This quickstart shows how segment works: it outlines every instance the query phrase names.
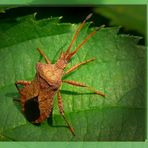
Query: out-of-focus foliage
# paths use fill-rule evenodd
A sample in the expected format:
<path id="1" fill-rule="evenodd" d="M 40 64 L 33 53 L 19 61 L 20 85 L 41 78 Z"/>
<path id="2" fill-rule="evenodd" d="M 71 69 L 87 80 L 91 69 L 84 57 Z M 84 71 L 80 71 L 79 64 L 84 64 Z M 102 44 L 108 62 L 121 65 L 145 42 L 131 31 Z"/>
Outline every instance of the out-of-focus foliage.
<path id="1" fill-rule="evenodd" d="M 142 34 L 145 35 L 146 35 L 146 5 L 105 5 L 107 6 L 103 5 L 96 8 L 95 7 L 95 12 L 96 12 L 103 15 L 104 16 L 110 19 L 110 24 L 113 25 L 119 26 L 119 25 L 123 26 L 128 30 L 133 30 L 137 31 Z"/>

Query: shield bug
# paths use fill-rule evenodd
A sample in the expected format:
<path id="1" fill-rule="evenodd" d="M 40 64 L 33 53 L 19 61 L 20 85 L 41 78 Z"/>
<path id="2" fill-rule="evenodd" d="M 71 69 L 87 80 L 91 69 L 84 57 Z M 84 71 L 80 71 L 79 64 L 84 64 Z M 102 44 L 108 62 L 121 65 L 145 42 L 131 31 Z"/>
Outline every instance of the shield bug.
<path id="1" fill-rule="evenodd" d="M 72 46 L 77 38 L 78 35 L 80 31 L 85 24 L 85 23 L 92 15 L 93 14 L 89 14 L 86 18 L 80 25 L 77 29 L 74 35 L 70 44 L 65 52 L 62 52 L 59 58 L 56 63 L 52 64 L 40 48 L 37 48 L 37 49 L 41 55 L 42 55 L 46 62 L 46 64 L 39 62 L 36 65 L 36 75 L 34 79 L 35 80 L 29 81 L 20 80 L 15 82 L 16 88 L 17 88 L 21 98 L 20 101 L 22 107 L 22 111 L 28 120 L 33 123 L 41 123 L 46 119 L 52 114 L 53 102 L 54 95 L 57 94 L 58 101 L 58 105 L 60 113 L 64 119 L 68 127 L 73 135 L 75 135 L 74 130 L 74 129 L 68 121 L 64 114 L 64 112 L 62 100 L 60 90 L 62 83 L 66 83 L 72 85 L 80 87 L 84 87 L 88 89 L 96 94 L 103 96 L 105 96 L 106 95 L 89 86 L 83 83 L 69 80 L 62 80 L 62 77 L 74 71 L 82 65 L 86 64 L 96 59 L 94 58 L 79 63 L 70 68 L 69 70 L 65 71 L 64 70 L 70 60 L 77 52 L 81 47 L 83 44 L 87 42 L 89 38 L 96 34 L 97 31 L 103 27 L 105 26 L 103 25 L 93 31 L 72 51 L 70 51 Z M 20 87 L 17 85 L 22 85 L 22 88 L 18 88 Z"/>

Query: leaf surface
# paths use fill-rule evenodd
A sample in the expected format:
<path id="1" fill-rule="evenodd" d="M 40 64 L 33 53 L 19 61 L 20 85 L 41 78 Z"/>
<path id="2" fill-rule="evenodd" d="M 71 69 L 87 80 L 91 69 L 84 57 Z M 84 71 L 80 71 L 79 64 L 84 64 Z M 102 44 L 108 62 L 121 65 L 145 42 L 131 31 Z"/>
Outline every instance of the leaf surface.
<path id="1" fill-rule="evenodd" d="M 145 140 L 145 70 L 145 48 L 137 44 L 140 38 L 140 37 L 118 34 L 119 28 L 111 27 L 102 29 L 85 44 L 73 58 L 66 69 L 70 68 L 71 66 L 90 58 L 96 57 L 95 61 L 83 66 L 76 71 L 63 78 L 65 79 L 83 82 L 101 91 L 106 94 L 105 98 L 91 93 L 90 91 L 85 89 L 63 84 L 62 89 L 62 97 L 64 105 L 65 115 L 75 129 L 75 138 L 65 126 L 65 123 L 59 113 L 57 105 L 57 99 L 55 95 L 54 100 L 53 123 L 52 126 L 47 120 L 39 126 L 33 125 L 27 121 L 21 112 L 20 104 L 12 100 L 15 98 L 20 98 L 14 84 L 18 80 L 32 80 L 35 75 L 35 64 L 39 61 L 45 62 L 44 61 L 35 48 L 39 47 L 42 49 L 50 60 L 54 63 L 60 54 L 61 50 L 66 50 L 75 31 L 78 25 L 75 24 L 59 23 L 59 18 L 53 18 L 38 20 L 35 19 L 35 15 L 31 15 L 11 20 L 0 20 L 0 32 L 1 36 L 0 45 L 0 64 L 1 66 L 0 79 L 0 140 L 30 141 L 83 141 L 136 140 Z M 73 47 L 73 49 L 94 29 L 89 27 L 89 23 L 88 22 L 81 32 Z"/>

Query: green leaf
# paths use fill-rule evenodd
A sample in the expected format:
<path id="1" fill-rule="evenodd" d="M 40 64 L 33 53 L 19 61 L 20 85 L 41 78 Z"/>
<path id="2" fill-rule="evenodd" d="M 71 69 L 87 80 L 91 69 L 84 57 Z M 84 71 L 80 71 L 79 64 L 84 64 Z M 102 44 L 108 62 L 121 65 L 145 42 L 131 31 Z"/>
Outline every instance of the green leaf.
<path id="1" fill-rule="evenodd" d="M 59 18 L 53 18 L 38 20 L 35 19 L 35 15 L 31 15 L 11 20 L 0 20 L 0 32 L 1 36 L 0 45 L 0 63 L 1 67 L 0 78 L 0 139 L 3 140 L 28 141 L 86 141 L 133 140 L 145 140 L 145 76 L 146 72 L 145 65 L 146 60 L 145 55 L 146 52 L 145 47 L 137 45 L 140 37 L 118 34 L 119 28 L 111 27 L 102 29 L 85 44 L 81 49 L 73 58 L 69 64 L 67 69 L 76 64 L 92 57 L 96 57 L 95 61 L 83 66 L 76 71 L 64 78 L 66 79 L 79 81 L 85 83 L 105 93 L 106 98 L 93 94 L 89 91 L 83 88 L 79 88 L 63 84 L 62 89 L 62 97 L 64 105 L 65 115 L 74 128 L 76 136 L 74 137 L 65 126 L 65 123 L 58 110 L 56 95 L 54 98 L 53 125 L 48 119 L 39 126 L 35 126 L 27 121 L 21 111 L 20 102 L 16 102 L 12 99 L 20 97 L 19 96 L 14 84 L 18 80 L 32 80 L 35 75 L 35 64 L 39 61 L 44 61 L 36 49 L 37 47 L 41 48 L 52 62 L 55 62 L 60 54 L 61 50 L 66 50 L 78 25 L 75 24 L 59 23 Z M 73 47 L 73 49 L 94 29 L 89 27 L 89 23 L 84 27 L 81 31 L 79 36 Z"/>
<path id="2" fill-rule="evenodd" d="M 120 25 L 126 27 L 126 29 L 135 30 L 144 35 L 146 35 L 146 6 L 144 5 L 118 5 L 116 6 L 100 6 L 96 8 L 95 9 L 96 12 L 101 14 L 110 19 L 111 19 L 111 25 Z"/>
<path id="3" fill-rule="evenodd" d="M 0 13 L 5 13 L 5 11 L 11 8 L 17 7 L 15 6 L 0 6 Z"/>
<path id="4" fill-rule="evenodd" d="M 7 7 L 0 7 L 0 13 L 4 13 L 5 11 L 6 8 L 7 10 Z"/>

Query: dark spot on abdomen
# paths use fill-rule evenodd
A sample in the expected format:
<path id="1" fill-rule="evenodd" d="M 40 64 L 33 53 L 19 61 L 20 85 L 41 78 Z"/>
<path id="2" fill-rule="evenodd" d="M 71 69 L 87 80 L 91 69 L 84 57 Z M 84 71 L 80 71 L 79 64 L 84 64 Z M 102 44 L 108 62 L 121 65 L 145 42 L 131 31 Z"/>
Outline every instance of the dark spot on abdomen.
<path id="1" fill-rule="evenodd" d="M 25 110 L 24 113 L 26 117 L 29 122 L 32 122 L 39 118 L 40 114 L 39 105 L 38 100 L 38 96 L 33 98 L 32 98 L 26 101 L 24 107 Z"/>

